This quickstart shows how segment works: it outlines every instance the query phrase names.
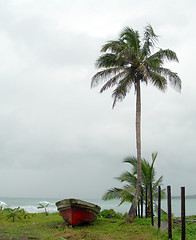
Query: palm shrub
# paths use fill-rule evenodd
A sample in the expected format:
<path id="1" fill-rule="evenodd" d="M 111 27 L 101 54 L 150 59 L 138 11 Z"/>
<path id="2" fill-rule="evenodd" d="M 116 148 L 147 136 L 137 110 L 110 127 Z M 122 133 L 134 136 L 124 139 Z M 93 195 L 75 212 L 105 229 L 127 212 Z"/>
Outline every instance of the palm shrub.
<path id="1" fill-rule="evenodd" d="M 25 211 L 24 209 L 20 209 L 21 216 L 26 220 L 26 219 L 30 219 L 30 214 Z"/>
<path id="2" fill-rule="evenodd" d="M 49 212 L 48 214 L 47 208 L 49 205 L 49 203 L 47 202 L 40 202 L 38 207 L 36 208 L 40 209 L 44 209 L 46 217 L 47 215 L 48 217 Z"/>
<path id="3" fill-rule="evenodd" d="M 123 214 L 115 212 L 113 209 L 106 209 L 102 210 L 99 214 L 99 217 L 109 218 L 112 219 L 110 218 L 122 219 L 124 217 Z"/>
<path id="4" fill-rule="evenodd" d="M 21 219 L 21 214 L 20 207 L 18 207 L 13 209 L 9 208 L 5 209 L 4 211 L 8 213 L 7 215 L 7 219 L 10 219 L 11 218 L 13 223 L 14 222 L 16 222 L 14 221 L 18 218 L 20 221 Z"/>
<path id="5" fill-rule="evenodd" d="M 123 162 L 131 164 L 132 167 L 130 172 L 127 171 L 123 173 L 118 177 L 114 178 L 121 182 L 125 183 L 125 185 L 121 188 L 117 188 L 115 187 L 108 190 L 104 195 L 102 199 L 105 200 L 115 199 L 119 199 L 120 201 L 120 205 L 124 203 L 124 202 L 128 202 L 132 203 L 134 196 L 135 191 L 137 182 L 137 158 L 132 156 L 133 157 L 128 157 L 123 160 Z M 145 204 L 146 195 L 145 197 L 146 192 L 145 190 L 147 185 L 148 194 L 150 191 L 150 183 L 152 183 L 152 188 L 153 200 L 155 207 L 157 206 L 158 192 L 158 186 L 162 185 L 163 180 L 163 176 L 162 176 L 157 179 L 156 178 L 156 172 L 154 166 L 155 161 L 157 157 L 157 153 L 153 153 L 152 156 L 152 163 L 150 164 L 146 159 L 142 158 L 141 161 L 141 170 L 142 168 L 141 174 L 142 172 L 141 187 L 143 191 L 144 201 Z M 151 211 L 149 193 L 147 197 L 148 215 L 149 215 Z M 162 189 L 162 194 L 161 192 L 162 199 L 166 197 L 166 194 L 165 189 Z"/>

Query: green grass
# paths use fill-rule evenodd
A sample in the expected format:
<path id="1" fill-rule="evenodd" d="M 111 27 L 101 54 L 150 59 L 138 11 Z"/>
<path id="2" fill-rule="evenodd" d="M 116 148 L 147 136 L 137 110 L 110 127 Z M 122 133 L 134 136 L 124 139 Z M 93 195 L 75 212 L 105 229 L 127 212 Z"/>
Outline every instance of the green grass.
<path id="1" fill-rule="evenodd" d="M 97 220 L 88 225 L 84 226 L 79 226 L 74 228 L 66 225 L 59 213 L 49 214 L 47 217 L 44 213 L 36 214 L 29 214 L 30 218 L 25 219 L 21 217 L 21 221 L 18 217 L 13 223 L 11 219 L 7 219 L 8 212 L 0 211 L 0 239 L 5 240 L 9 239 L 16 240 L 39 239 L 47 239 L 58 240 L 62 239 L 83 240 L 110 240 L 119 239 L 130 240 L 128 239 L 137 240 L 162 240 L 167 239 L 167 232 L 161 232 L 155 227 L 150 226 L 150 219 L 142 219 L 136 218 L 133 223 L 129 223 L 121 216 L 118 218 L 107 218 L 100 215 Z M 187 223 L 186 227 L 188 236 L 187 239 L 191 240 L 196 239 L 196 223 Z M 180 226 L 176 226 L 173 231 L 173 240 L 181 239 L 180 234 L 181 233 Z"/>
<path id="2" fill-rule="evenodd" d="M 7 213 L 1 212 L 0 213 L 0 239 L 53 239 L 49 237 L 53 234 L 53 230 L 52 227 L 58 224 L 61 220 L 60 216 L 57 214 L 46 216 L 44 215 L 46 214 L 30 214 L 30 219 L 21 219 L 23 220 L 16 219 L 13 223 L 11 219 L 7 219 Z"/>
<path id="3" fill-rule="evenodd" d="M 190 222 L 192 221 L 188 222 L 190 221 L 186 222 L 185 233 L 186 231 L 186 239 L 189 240 L 196 240 L 196 222 Z M 173 224 L 172 235 L 172 239 L 175 240 L 180 240 L 181 238 L 181 225 L 180 223 L 178 224 Z M 194 216 L 185 217 L 188 219 L 196 220 L 196 215 Z"/>

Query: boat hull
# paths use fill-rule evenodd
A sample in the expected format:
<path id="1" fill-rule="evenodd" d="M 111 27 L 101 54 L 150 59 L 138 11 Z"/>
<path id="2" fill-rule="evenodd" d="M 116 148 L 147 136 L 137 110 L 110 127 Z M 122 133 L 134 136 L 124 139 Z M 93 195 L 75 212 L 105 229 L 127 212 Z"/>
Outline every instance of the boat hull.
<path id="1" fill-rule="evenodd" d="M 95 220 L 101 208 L 98 206 L 94 204 L 76 199 L 66 199 L 56 203 L 57 208 L 64 220 L 73 226 L 81 225 L 84 224 L 89 223 Z"/>

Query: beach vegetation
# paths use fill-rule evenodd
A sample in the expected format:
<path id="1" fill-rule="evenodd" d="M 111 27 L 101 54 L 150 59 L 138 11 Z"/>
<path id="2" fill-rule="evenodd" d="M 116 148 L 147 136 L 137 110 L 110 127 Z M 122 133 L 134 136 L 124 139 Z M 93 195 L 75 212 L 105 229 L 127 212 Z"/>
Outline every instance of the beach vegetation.
<path id="1" fill-rule="evenodd" d="M 15 222 L 7 221 L 7 213 L 3 211 L 0 217 L 0 239 L 18 239 L 16 240 L 38 239 L 59 240 L 60 238 L 76 240 L 80 240 L 84 239 L 89 240 L 106 240 L 123 239 L 127 240 L 132 239 L 155 240 L 160 240 L 164 239 L 159 233 L 159 232 L 150 226 L 150 222 L 147 221 L 142 225 L 136 221 L 131 225 L 123 218 L 111 218 L 99 217 L 93 222 L 87 225 L 79 226 L 73 228 L 67 225 L 62 218 L 59 213 L 50 213 L 47 218 L 44 213 L 33 214 L 31 218 L 30 218 L 25 221 L 20 221 L 20 219 L 16 219 Z"/>
<path id="2" fill-rule="evenodd" d="M 7 217 L 8 221 L 10 219 L 12 219 L 12 222 L 15 222 L 16 219 L 20 219 L 18 220 L 22 221 L 22 219 L 26 219 L 25 220 L 30 218 L 30 214 L 25 211 L 26 210 L 19 208 L 21 207 L 18 207 L 13 209 L 11 208 L 0 209 L 2 210 L 1 213 L 3 212 L 3 211 L 7 213 Z"/>
<path id="3" fill-rule="evenodd" d="M 142 39 L 141 38 L 138 31 L 128 27 L 125 27 L 117 40 L 111 40 L 102 46 L 101 51 L 102 55 L 96 60 L 96 65 L 100 70 L 92 78 L 91 83 L 91 87 L 96 87 L 104 82 L 103 86 L 101 88 L 100 93 L 103 93 L 106 89 L 114 88 L 112 95 L 113 99 L 113 109 L 117 102 L 123 100 L 128 94 L 133 87 L 136 95 L 136 136 L 137 170 L 137 182 L 131 207 L 128 214 L 131 220 L 134 219 L 139 199 L 142 179 L 141 160 L 141 87 L 141 83 L 147 84 L 150 83 L 154 86 L 163 91 L 166 90 L 169 82 L 180 91 L 181 87 L 181 80 L 177 73 L 171 71 L 170 69 L 163 67 L 165 60 L 179 62 L 175 52 L 169 49 L 162 49 L 157 47 L 158 37 L 149 23 L 144 30 L 144 35 Z"/>
<path id="4" fill-rule="evenodd" d="M 30 218 L 30 214 L 25 211 L 24 209 L 20 209 L 21 216 L 25 219 L 25 220 Z"/>
<path id="5" fill-rule="evenodd" d="M 137 180 L 137 158 L 132 156 L 133 157 L 128 157 L 123 160 L 124 163 L 129 163 L 131 166 L 131 171 L 127 171 L 123 173 L 118 177 L 114 178 L 121 182 L 126 184 L 121 188 L 114 187 L 108 190 L 104 195 L 102 199 L 105 200 L 117 199 L 121 200 L 119 205 L 123 204 L 125 202 L 132 202 L 134 197 L 134 193 L 136 188 Z M 146 194 L 146 186 L 149 194 L 150 190 L 150 183 L 152 183 L 152 190 L 153 200 L 155 208 L 155 210 L 157 206 L 158 194 L 158 186 L 162 185 L 163 177 L 164 176 L 160 176 L 157 180 L 156 177 L 156 173 L 154 165 L 157 158 L 158 153 L 152 153 L 152 163 L 150 164 L 146 159 L 142 158 L 141 162 L 142 176 L 141 187 L 143 194 L 143 200 L 145 204 Z M 150 198 L 150 194 L 147 195 L 148 216 L 150 216 L 151 209 Z M 163 200 L 166 196 L 166 192 L 165 189 L 161 189 L 161 196 Z"/>
<path id="6" fill-rule="evenodd" d="M 40 202 L 38 207 L 36 208 L 40 209 L 44 209 L 46 217 L 47 216 L 48 216 L 49 213 L 48 212 L 47 208 L 49 205 L 49 203 L 47 202 Z"/>
<path id="7" fill-rule="evenodd" d="M 121 213 L 116 212 L 112 209 L 106 209 L 102 210 L 99 214 L 99 217 L 108 218 L 113 219 L 111 218 L 119 219 L 123 219 L 124 217 L 125 216 Z"/>
<path id="8" fill-rule="evenodd" d="M 48 240 L 59 240 L 65 239 L 80 240 L 84 239 L 89 240 L 115 240 L 119 239 L 128 240 L 164 240 L 168 239 L 167 230 L 162 231 L 158 230 L 155 226 L 151 226 L 151 222 L 150 218 L 140 218 L 136 217 L 134 222 L 130 225 L 126 220 L 125 217 L 119 218 L 113 215 L 112 218 L 103 217 L 99 217 L 93 222 L 87 225 L 79 226 L 73 228 L 68 225 L 62 218 L 59 213 L 50 213 L 47 218 L 44 213 L 29 214 L 31 217 L 24 221 L 22 221 L 18 218 L 13 222 L 7 220 L 7 211 L 1 209 L 0 220 L 0 239 L 25 240 L 31 239 Z M 196 216 L 191 216 L 192 221 L 186 223 L 186 239 L 193 240 L 195 239 L 196 229 L 196 223 L 192 220 L 196 220 Z M 173 240 L 181 240 L 181 229 L 180 224 L 173 224 Z M 161 219 L 166 222 L 167 217 Z M 155 217 L 155 221 L 157 220 Z"/>
<path id="9" fill-rule="evenodd" d="M 21 214 L 20 207 L 18 207 L 13 209 L 9 208 L 5 209 L 4 211 L 8 213 L 7 215 L 7 219 L 12 219 L 12 223 L 13 221 L 14 223 L 17 218 L 21 220 L 21 216 L 20 212 Z"/>

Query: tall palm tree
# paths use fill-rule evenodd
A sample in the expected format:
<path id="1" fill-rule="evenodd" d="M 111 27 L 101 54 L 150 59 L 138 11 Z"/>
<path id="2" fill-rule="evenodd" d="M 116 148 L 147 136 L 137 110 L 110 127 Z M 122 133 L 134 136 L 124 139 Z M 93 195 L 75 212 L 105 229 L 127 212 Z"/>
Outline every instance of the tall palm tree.
<path id="1" fill-rule="evenodd" d="M 128 157 L 123 160 L 123 162 L 131 164 L 132 167 L 131 171 L 127 171 L 123 173 L 118 177 L 114 178 L 121 182 L 126 183 L 123 187 L 124 188 L 117 188 L 115 187 L 108 190 L 104 195 L 102 199 L 104 200 L 119 199 L 120 201 L 120 205 L 124 203 L 125 202 L 132 202 L 134 197 L 134 193 L 136 188 L 137 180 L 137 158 L 133 157 Z M 146 160 L 143 157 L 141 161 L 142 175 L 141 188 L 143 189 L 144 197 L 144 203 L 146 198 L 145 193 L 146 195 L 145 189 L 147 185 L 148 193 L 150 192 L 150 183 L 152 183 L 152 191 L 154 203 L 154 205 L 158 205 L 156 204 L 158 197 L 158 186 L 162 184 L 163 179 L 163 175 L 157 179 L 156 178 L 156 172 L 154 166 L 155 161 L 157 156 L 157 153 L 153 153 L 152 156 L 152 162 L 151 164 Z M 148 210 L 148 214 L 149 214 L 151 210 L 150 197 L 148 194 L 147 202 Z M 165 189 L 162 189 L 161 193 L 162 199 L 165 198 L 166 194 L 165 193 Z"/>
<path id="2" fill-rule="evenodd" d="M 165 91 L 169 82 L 180 90 L 181 88 L 181 80 L 176 72 L 172 72 L 169 68 L 163 68 L 164 60 L 173 60 L 179 62 L 175 52 L 168 49 L 165 50 L 161 49 L 155 50 L 156 44 L 158 40 L 158 36 L 155 34 L 151 25 L 146 25 L 144 32 L 144 38 L 141 40 L 138 32 L 128 27 L 124 29 L 117 40 L 112 40 L 103 45 L 101 51 L 103 54 L 96 60 L 96 66 L 102 69 L 92 77 L 91 83 L 91 87 L 95 87 L 104 81 L 105 82 L 100 91 L 101 93 L 110 88 L 114 87 L 112 97 L 114 98 L 113 109 L 117 101 L 122 101 L 129 92 L 132 87 L 134 87 L 136 96 L 136 136 L 137 158 L 137 185 L 131 207 L 128 214 L 131 220 L 134 219 L 141 188 L 141 92 L 140 87 L 141 83 L 149 84 L 147 83 L 149 82 L 161 90 Z"/>

